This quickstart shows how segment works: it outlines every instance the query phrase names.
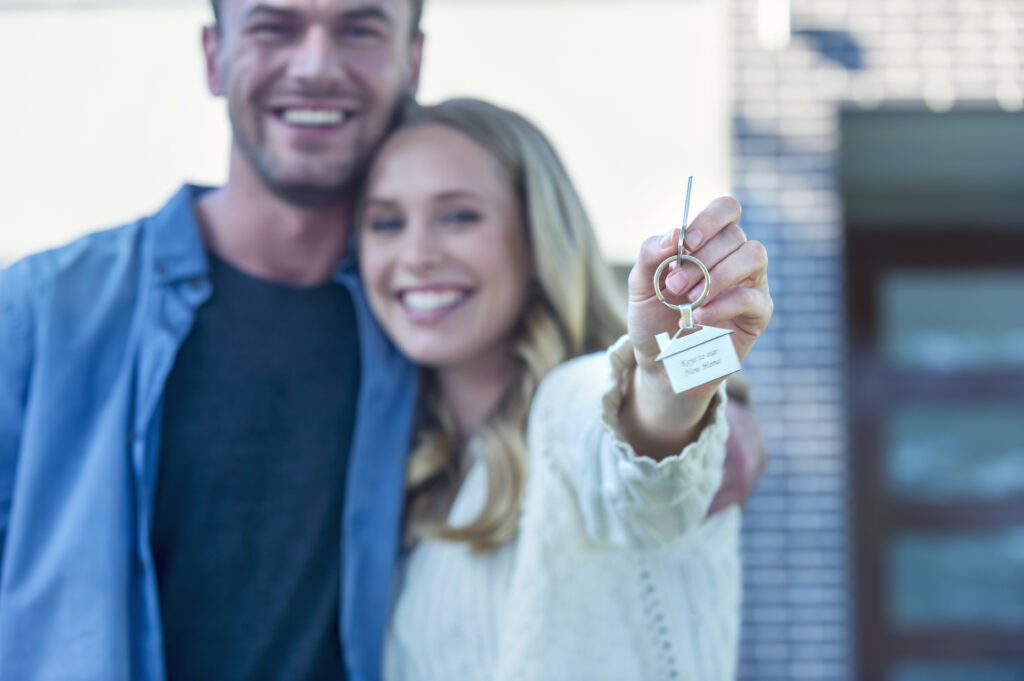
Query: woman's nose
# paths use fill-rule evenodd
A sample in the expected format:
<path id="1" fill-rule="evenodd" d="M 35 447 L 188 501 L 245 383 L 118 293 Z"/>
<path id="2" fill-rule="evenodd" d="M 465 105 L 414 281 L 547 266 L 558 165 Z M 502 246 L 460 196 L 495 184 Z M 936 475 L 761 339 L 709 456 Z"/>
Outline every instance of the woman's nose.
<path id="1" fill-rule="evenodd" d="M 402 263 L 414 271 L 428 271 L 440 265 L 443 260 L 443 244 L 427 228 L 411 225 L 406 234 L 407 237 L 400 246 Z"/>

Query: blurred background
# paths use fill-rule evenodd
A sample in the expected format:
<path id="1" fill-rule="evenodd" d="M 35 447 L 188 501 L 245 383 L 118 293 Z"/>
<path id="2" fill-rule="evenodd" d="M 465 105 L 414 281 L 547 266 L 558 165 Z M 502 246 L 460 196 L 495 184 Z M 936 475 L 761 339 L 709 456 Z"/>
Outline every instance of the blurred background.
<path id="1" fill-rule="evenodd" d="M 642 238 L 680 224 L 686 176 L 695 174 L 695 207 L 728 192 L 744 203 L 743 228 L 768 246 L 776 317 L 746 364 L 771 463 L 746 511 L 743 680 L 1023 681 L 1024 666 L 1024 0 L 427 0 L 424 26 L 428 36 L 421 101 L 476 94 L 517 109 L 536 120 L 558 145 L 594 217 L 609 257 L 623 266 L 632 260 Z M 0 0 L 0 47 L 5 105 L 0 110 L 0 263 L 156 210 L 182 181 L 216 184 L 225 176 L 228 134 L 223 104 L 205 93 L 198 29 L 211 18 L 206 0 Z"/>

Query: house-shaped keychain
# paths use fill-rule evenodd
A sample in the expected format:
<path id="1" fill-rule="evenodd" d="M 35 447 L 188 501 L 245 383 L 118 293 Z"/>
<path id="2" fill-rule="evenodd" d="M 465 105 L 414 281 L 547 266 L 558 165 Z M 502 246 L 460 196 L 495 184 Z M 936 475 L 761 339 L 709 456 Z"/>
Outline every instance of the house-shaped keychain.
<path id="1" fill-rule="evenodd" d="M 741 367 L 730 338 L 733 331 L 704 325 L 689 333 L 672 338 L 666 333 L 660 333 L 655 338 L 661 351 L 656 360 L 664 364 L 674 391 L 680 393 L 739 371 Z"/>

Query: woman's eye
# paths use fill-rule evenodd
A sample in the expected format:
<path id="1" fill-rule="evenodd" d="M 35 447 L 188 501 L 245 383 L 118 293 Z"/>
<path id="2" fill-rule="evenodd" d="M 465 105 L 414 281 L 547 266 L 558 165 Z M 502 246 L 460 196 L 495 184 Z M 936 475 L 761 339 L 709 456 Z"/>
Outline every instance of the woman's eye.
<path id="1" fill-rule="evenodd" d="M 369 229 L 374 232 L 384 233 L 398 231 L 403 227 L 403 223 L 401 219 L 396 217 L 380 217 L 369 220 Z"/>
<path id="2" fill-rule="evenodd" d="M 440 220 L 444 224 L 458 226 L 475 224 L 483 218 L 479 212 L 472 210 L 458 210 L 445 213 Z"/>

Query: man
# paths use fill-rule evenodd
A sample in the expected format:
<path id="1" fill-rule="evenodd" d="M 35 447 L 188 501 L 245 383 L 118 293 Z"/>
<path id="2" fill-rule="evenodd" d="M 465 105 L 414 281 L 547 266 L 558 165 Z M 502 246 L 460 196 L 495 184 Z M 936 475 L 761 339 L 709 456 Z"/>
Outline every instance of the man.
<path id="1" fill-rule="evenodd" d="M 214 0 L 216 24 L 202 33 L 210 91 L 226 98 L 233 132 L 228 181 L 220 190 L 185 187 L 156 215 L 16 263 L 0 276 L 0 679 L 377 679 L 398 541 L 403 483 L 416 373 L 382 336 L 370 317 L 348 249 L 353 185 L 401 106 L 416 91 L 422 51 L 421 0 Z"/>

